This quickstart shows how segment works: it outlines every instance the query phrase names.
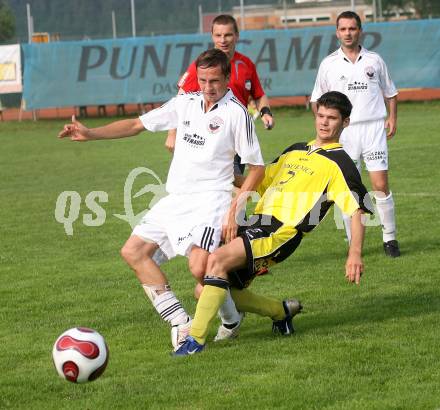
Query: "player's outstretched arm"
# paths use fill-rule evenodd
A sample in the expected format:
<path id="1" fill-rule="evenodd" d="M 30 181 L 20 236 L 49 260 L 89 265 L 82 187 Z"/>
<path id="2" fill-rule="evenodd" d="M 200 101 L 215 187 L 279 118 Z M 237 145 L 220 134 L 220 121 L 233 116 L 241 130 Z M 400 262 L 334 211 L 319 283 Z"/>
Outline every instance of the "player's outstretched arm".
<path id="1" fill-rule="evenodd" d="M 362 250 L 365 228 L 362 219 L 363 212 L 359 209 L 351 216 L 351 240 L 345 267 L 345 276 L 349 282 L 359 284 L 364 268 L 362 257 Z"/>
<path id="2" fill-rule="evenodd" d="M 92 128 L 88 128 L 76 119 L 75 116 L 72 116 L 72 122 L 64 126 L 62 131 L 58 135 L 59 138 L 69 138 L 73 141 L 77 141 L 82 142 L 91 140 L 124 138 L 136 135 L 145 129 L 139 118 L 122 120 L 111 123 L 102 127 Z"/>

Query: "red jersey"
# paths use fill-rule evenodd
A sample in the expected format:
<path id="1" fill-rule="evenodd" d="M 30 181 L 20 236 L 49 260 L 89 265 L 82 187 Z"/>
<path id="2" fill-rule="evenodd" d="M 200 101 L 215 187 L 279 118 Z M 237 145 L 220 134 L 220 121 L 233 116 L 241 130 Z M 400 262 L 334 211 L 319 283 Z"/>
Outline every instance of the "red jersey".
<path id="1" fill-rule="evenodd" d="M 265 94 L 260 82 L 255 65 L 250 59 L 241 53 L 235 52 L 231 61 L 231 73 L 230 80 L 228 84 L 234 94 L 245 107 L 246 105 L 247 107 L 250 95 L 254 100 L 257 100 Z M 187 92 L 199 91 L 200 89 L 197 78 L 195 62 L 194 61 L 180 79 L 177 86 Z"/>

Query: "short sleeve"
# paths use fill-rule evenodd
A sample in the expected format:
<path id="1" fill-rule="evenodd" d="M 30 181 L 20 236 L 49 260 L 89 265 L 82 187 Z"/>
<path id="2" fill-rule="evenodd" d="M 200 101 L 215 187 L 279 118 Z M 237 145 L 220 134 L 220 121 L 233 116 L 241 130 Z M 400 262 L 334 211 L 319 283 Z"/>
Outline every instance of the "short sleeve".
<path id="1" fill-rule="evenodd" d="M 373 209 L 374 209 L 369 195 L 365 187 L 362 183 L 361 178 L 354 164 L 351 166 L 346 166 L 342 169 L 336 166 L 335 172 L 329 184 L 327 194 L 327 198 L 338 206 L 344 214 L 351 216 L 357 209 L 361 209 L 365 212 L 371 214 Z"/>
<path id="2" fill-rule="evenodd" d="M 143 115 L 139 117 L 144 127 L 148 130 L 153 132 L 158 131 L 173 129 L 177 128 L 178 123 L 177 104 L 177 98 L 179 97 L 174 97 L 166 103 L 160 107 L 150 111 Z"/>
<path id="3" fill-rule="evenodd" d="M 390 98 L 395 96 L 399 93 L 398 92 L 390 76 L 386 65 L 384 61 L 380 57 L 380 77 L 379 75 L 380 82 L 380 86 L 384 95 L 386 98 Z"/>
<path id="4" fill-rule="evenodd" d="M 259 143 L 255 130 L 254 123 L 247 110 L 240 103 L 235 112 L 237 117 L 232 124 L 232 128 L 234 135 L 236 153 L 241 157 L 241 164 L 261 165 L 265 165 L 264 164 Z"/>
<path id="5" fill-rule="evenodd" d="M 327 86 L 324 74 L 323 64 L 321 62 L 316 78 L 314 87 L 311 96 L 311 102 L 315 102 L 325 93 L 329 91 L 330 91 Z"/>
<path id="6" fill-rule="evenodd" d="M 261 84 L 255 65 L 251 60 L 250 62 L 250 67 L 252 71 L 252 84 L 251 95 L 254 100 L 260 99 L 263 95 L 264 97 L 265 93 Z"/>

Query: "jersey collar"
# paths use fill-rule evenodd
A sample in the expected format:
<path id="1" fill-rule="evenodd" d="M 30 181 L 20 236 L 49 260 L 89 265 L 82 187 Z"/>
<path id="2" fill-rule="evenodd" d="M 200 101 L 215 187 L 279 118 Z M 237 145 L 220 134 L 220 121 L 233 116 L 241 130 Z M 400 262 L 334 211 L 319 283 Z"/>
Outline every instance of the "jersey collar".
<path id="1" fill-rule="evenodd" d="M 350 59 L 346 56 L 342 49 L 342 47 L 341 46 L 338 50 L 338 54 L 344 61 L 349 62 L 351 63 Z M 359 45 L 360 49 L 359 54 L 357 58 L 356 62 L 360 61 L 363 57 L 366 51 L 364 47 L 361 45 Z"/>
<path id="2" fill-rule="evenodd" d="M 321 149 L 328 151 L 329 150 L 335 149 L 342 148 L 342 146 L 339 142 L 337 143 L 330 143 L 323 146 L 312 149 L 316 142 L 316 139 L 313 140 L 307 143 L 307 147 L 309 148 L 309 153 L 320 150 Z"/>
<path id="3" fill-rule="evenodd" d="M 228 90 L 224 96 L 212 106 L 208 112 L 211 112 L 218 108 L 219 106 L 223 105 L 233 97 L 234 95 L 229 87 Z M 204 98 L 202 93 L 200 94 L 201 98 L 201 102 L 200 103 L 201 109 L 204 113 Z"/>

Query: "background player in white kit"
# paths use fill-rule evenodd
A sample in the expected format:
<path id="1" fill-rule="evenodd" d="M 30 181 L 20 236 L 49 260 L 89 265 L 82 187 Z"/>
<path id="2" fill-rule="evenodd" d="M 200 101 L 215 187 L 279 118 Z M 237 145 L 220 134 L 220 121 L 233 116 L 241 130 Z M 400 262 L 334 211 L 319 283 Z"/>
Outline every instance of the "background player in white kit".
<path id="1" fill-rule="evenodd" d="M 67 124 L 59 134 L 60 138 L 69 137 L 75 141 L 122 138 L 139 134 L 142 130 L 156 131 L 177 128 L 177 137 L 174 155 L 169 170 L 166 187 L 168 195 L 159 201 L 143 218 L 121 250 L 122 257 L 135 272 L 145 292 L 162 318 L 171 324 L 174 348 L 184 340 L 190 327 L 190 318 L 171 289 L 166 278 L 153 257 L 157 251 L 169 259 L 177 255 L 189 256 L 189 269 L 196 278 L 203 278 L 209 253 L 218 248 L 221 238 L 227 243 L 236 237 L 237 226 L 235 220 L 238 194 L 231 202 L 233 184 L 233 158 L 237 152 L 249 167 L 249 172 L 239 192 L 252 192 L 264 175 L 264 167 L 258 140 L 255 133 L 253 122 L 246 109 L 227 87 L 231 68 L 227 56 L 222 51 L 213 49 L 202 53 L 197 60 L 197 73 L 201 92 L 179 95 L 158 108 L 136 119 L 117 121 L 102 127 L 89 129 L 74 119 L 72 124 Z"/>
<path id="2" fill-rule="evenodd" d="M 369 51 L 360 45 L 360 36 L 362 32 L 361 20 L 357 14 L 348 10 L 338 16 L 336 24 L 336 35 L 340 42 L 341 47 L 322 61 L 320 65 L 311 99 L 313 111 L 316 115 L 316 102 L 321 95 L 329 91 L 340 91 L 348 96 L 353 106 L 349 127 L 345 128 L 340 139 L 344 149 L 354 161 L 360 171 L 362 158 L 368 171 L 375 196 L 378 214 L 382 225 L 385 255 L 392 257 L 400 256 L 399 246 L 396 237 L 396 229 L 394 203 L 393 197 L 388 184 L 388 157 L 387 140 L 393 137 L 396 131 L 397 111 L 397 90 L 389 75 L 385 62 L 377 53 Z M 349 241 L 350 239 L 350 219 L 344 216 L 344 221 Z M 388 118 L 386 106 L 385 101 L 388 107 Z"/>

